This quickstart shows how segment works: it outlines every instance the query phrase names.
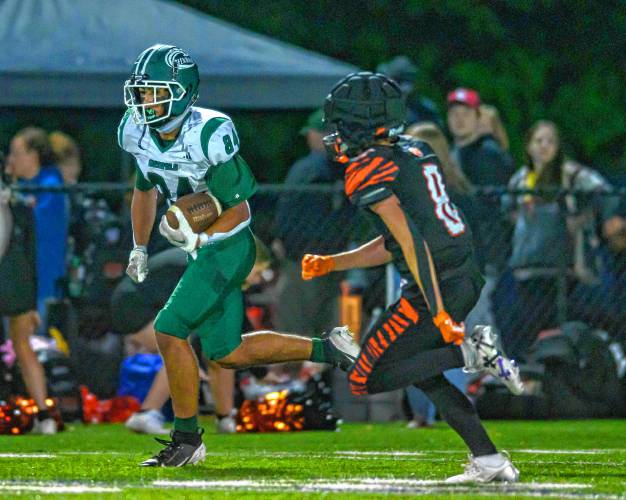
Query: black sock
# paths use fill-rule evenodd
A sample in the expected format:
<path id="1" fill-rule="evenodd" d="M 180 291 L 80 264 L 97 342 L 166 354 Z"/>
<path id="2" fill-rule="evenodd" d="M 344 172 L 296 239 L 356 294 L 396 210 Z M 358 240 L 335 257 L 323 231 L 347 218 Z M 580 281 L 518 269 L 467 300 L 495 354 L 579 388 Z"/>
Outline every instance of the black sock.
<path id="1" fill-rule="evenodd" d="M 467 397 L 447 380 L 442 374 L 430 380 L 413 385 L 424 391 L 435 405 L 446 422 L 456 431 L 466 444 L 474 457 L 497 453 L 495 446 L 487 434 L 474 407 Z"/>
<path id="2" fill-rule="evenodd" d="M 389 391 L 410 386 L 409 380 L 416 383 L 431 379 L 449 369 L 464 367 L 464 362 L 461 349 L 457 346 L 450 345 L 444 347 L 419 353 L 407 359 L 384 361 L 376 365 L 375 370 L 368 382 L 368 393 L 372 394 Z"/>
<path id="3" fill-rule="evenodd" d="M 172 434 L 172 438 L 175 442 L 191 444 L 195 446 L 199 445 L 202 441 L 201 433 L 197 432 L 186 432 L 177 430 Z"/>
<path id="4" fill-rule="evenodd" d="M 42 421 L 47 419 L 50 418 L 50 413 L 48 409 L 43 409 L 45 410 L 39 410 L 37 414 L 37 419 L 38 421 Z"/>

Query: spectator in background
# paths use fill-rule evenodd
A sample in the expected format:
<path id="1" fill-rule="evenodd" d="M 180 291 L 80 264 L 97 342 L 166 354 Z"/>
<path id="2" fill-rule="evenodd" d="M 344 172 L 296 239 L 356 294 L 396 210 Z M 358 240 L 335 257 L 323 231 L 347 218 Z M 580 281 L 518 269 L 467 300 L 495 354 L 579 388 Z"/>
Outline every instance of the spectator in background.
<path id="1" fill-rule="evenodd" d="M 65 185 L 73 185 L 78 182 L 82 169 L 80 150 L 75 140 L 63 132 L 59 131 L 54 131 L 48 135 L 50 144 L 57 161 L 57 166 L 62 175 Z"/>
<path id="2" fill-rule="evenodd" d="M 48 136 L 50 144 L 56 160 L 56 164 L 62 176 L 64 184 L 70 186 L 77 185 L 82 169 L 80 150 L 75 140 L 63 132 L 59 131 L 53 131 Z M 90 203 L 82 193 L 74 191 L 69 193 L 69 225 L 68 229 L 69 237 L 67 250 L 70 262 L 78 255 L 79 259 L 88 244 L 90 226 L 85 220 L 85 207 Z M 72 296 L 72 290 L 69 295 Z"/>
<path id="3" fill-rule="evenodd" d="M 439 128 L 443 129 L 444 125 L 440 114 L 435 104 L 429 99 L 416 93 L 415 84 L 418 73 L 418 68 L 405 56 L 397 56 L 390 60 L 379 64 L 376 71 L 384 74 L 396 81 L 399 85 L 407 106 L 407 124 L 412 124 L 424 122 L 434 122 Z"/>
<path id="4" fill-rule="evenodd" d="M 23 381 L 28 393 L 40 410 L 34 421 L 33 433 L 52 434 L 57 433 L 57 423 L 50 414 L 46 402 L 48 394 L 44 369 L 30 345 L 30 338 L 39 326 L 40 319 L 36 309 L 37 301 L 35 230 L 32 208 L 22 204 L 11 198 L 9 189 L 4 189 L 2 180 L 0 177 L 0 209 L 4 226 L 0 229 L 8 232 L 9 241 L 4 253 L 0 256 L 0 332 L 5 331 L 2 318 L 6 318 L 6 326 L 20 369 Z M 0 158 L 0 175 L 3 174 L 2 158 Z"/>
<path id="5" fill-rule="evenodd" d="M 513 212 L 515 221 L 512 255 L 509 264 L 512 270 L 515 288 L 514 303 L 499 309 L 501 327 L 509 350 L 521 358 L 541 330 L 556 327 L 564 320 L 587 320 L 594 323 L 603 315 L 604 300 L 596 293 L 601 271 L 599 234 L 613 235 L 619 199 L 608 195 L 613 190 L 606 180 L 595 171 L 567 158 L 564 154 L 558 128 L 552 121 L 540 120 L 531 127 L 526 138 L 527 164 L 517 171 L 509 183 L 510 190 L 538 190 L 537 194 L 514 194 L 508 201 Z M 558 194 L 558 190 L 572 190 L 578 193 Z M 504 292 L 495 296 L 507 296 Z"/>
<path id="6" fill-rule="evenodd" d="M 493 137 L 489 135 L 482 135 L 480 124 L 480 96 L 476 90 L 459 88 L 448 93 L 448 126 L 454 141 L 451 155 L 465 175 L 474 186 L 506 186 L 515 169 L 510 156 L 502 150 Z M 488 294 L 494 275 L 506 266 L 509 244 L 509 232 L 507 223 L 501 213 L 499 196 L 478 193 L 472 207 L 463 206 L 469 208 L 466 214 L 474 234 L 474 240 L 481 268 L 487 279 L 486 289 Z"/>
<path id="7" fill-rule="evenodd" d="M 284 257 L 281 263 L 279 280 L 277 284 L 277 298 L 275 324 L 279 331 L 294 331 L 311 337 L 317 332 L 329 330 L 337 323 L 339 287 L 339 278 L 332 274 L 320 280 L 302 281 L 300 263 L 304 254 L 310 251 L 322 254 L 341 252 L 347 248 L 350 235 L 350 228 L 356 211 L 346 201 L 342 193 L 298 191 L 292 188 L 323 186 L 330 187 L 342 184 L 343 172 L 339 166 L 328 159 L 323 142 L 324 132 L 321 109 L 310 114 L 300 134 L 306 137 L 310 152 L 307 156 L 298 160 L 290 169 L 285 180 L 283 192 L 278 200 L 276 220 L 279 241 L 277 245 L 283 249 Z"/>
<path id="8" fill-rule="evenodd" d="M 619 215 L 609 218 L 603 225 L 603 231 L 609 251 L 607 268 L 611 270 L 603 281 L 605 286 L 603 292 L 606 299 L 603 303 L 607 304 L 608 308 L 606 316 L 607 322 L 603 326 L 615 341 L 626 342 L 626 330 L 624 326 L 626 322 L 626 200 L 620 196 L 620 204 Z"/>
<path id="9" fill-rule="evenodd" d="M 65 277 L 66 261 L 66 251 L 68 228 L 68 210 L 65 194 L 44 191 L 26 195 L 32 202 L 34 209 L 34 215 L 36 234 L 37 303 L 37 307 L 45 328 L 46 311 L 45 300 L 52 298 L 61 298 L 62 292 L 60 281 Z M 7 173 L 19 182 L 21 186 L 55 187 L 63 185 L 63 179 L 55 164 L 55 158 L 47 134 L 42 128 L 28 127 L 21 130 L 12 138 L 7 163 Z"/>
<path id="10" fill-rule="evenodd" d="M 452 155 L 471 182 L 478 186 L 502 186 L 507 184 L 514 171 L 514 165 L 510 156 L 504 152 L 491 134 L 484 135 L 484 130 L 481 126 L 481 100 L 478 92 L 472 89 L 458 88 L 447 95 L 448 109 L 447 117 L 449 130 L 453 137 L 454 145 L 452 151 Z"/>
<path id="11" fill-rule="evenodd" d="M 498 110 L 494 105 L 482 104 L 480 106 L 479 128 L 481 136 L 491 136 L 497 143 L 504 152 L 509 153 L 509 138 L 501 118 Z"/>
<path id="12" fill-rule="evenodd" d="M 441 128 L 432 122 L 423 122 L 407 127 L 406 134 L 426 142 L 432 147 L 436 155 L 440 161 L 446 183 L 449 193 L 453 199 L 469 195 L 473 192 L 474 188 L 455 160 L 453 159 L 447 139 Z"/>

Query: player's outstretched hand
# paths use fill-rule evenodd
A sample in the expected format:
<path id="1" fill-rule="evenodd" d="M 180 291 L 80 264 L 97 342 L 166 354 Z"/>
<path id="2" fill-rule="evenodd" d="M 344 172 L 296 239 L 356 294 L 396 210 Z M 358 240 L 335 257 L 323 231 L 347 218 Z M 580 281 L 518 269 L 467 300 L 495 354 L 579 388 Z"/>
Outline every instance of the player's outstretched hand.
<path id="1" fill-rule="evenodd" d="M 148 275 L 148 256 L 146 247 L 138 245 L 134 247 L 130 254 L 128 266 L 125 273 L 136 283 L 140 283 L 144 281 Z"/>
<path id="2" fill-rule="evenodd" d="M 451 318 L 447 312 L 442 310 L 433 318 L 433 322 L 440 331 L 446 343 L 453 343 L 457 345 L 461 344 L 464 338 L 465 328 L 463 323 L 457 323 Z"/>
<path id="3" fill-rule="evenodd" d="M 320 277 L 333 271 L 335 267 L 335 261 L 332 256 L 305 254 L 302 260 L 302 280 L 310 280 L 316 277 Z"/>

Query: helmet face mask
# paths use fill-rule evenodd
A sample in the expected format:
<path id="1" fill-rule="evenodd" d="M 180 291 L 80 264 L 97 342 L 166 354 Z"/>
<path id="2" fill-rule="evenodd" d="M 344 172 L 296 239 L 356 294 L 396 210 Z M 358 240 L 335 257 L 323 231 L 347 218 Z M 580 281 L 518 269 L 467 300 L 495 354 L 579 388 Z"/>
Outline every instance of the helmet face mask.
<path id="1" fill-rule="evenodd" d="M 145 80 L 140 80 L 139 83 L 132 83 L 128 79 L 124 87 L 124 91 L 125 105 L 133 111 L 133 118 L 137 124 L 151 125 L 165 122 L 172 116 L 172 111 L 173 103 L 180 101 L 185 97 L 186 91 L 179 82 L 168 82 Z M 154 96 L 152 102 L 144 102 L 142 94 L 142 90 L 146 93 L 150 93 Z M 159 97 L 158 89 L 164 89 L 168 92 L 166 97 Z M 154 108 L 158 106 L 164 106 L 164 113 L 158 114 Z"/>
<path id="2" fill-rule="evenodd" d="M 335 149 L 337 161 L 340 155 L 352 156 L 378 140 L 397 136 L 403 129 L 407 112 L 401 90 L 397 83 L 383 74 L 364 72 L 351 74 L 339 81 L 327 96 L 324 107 L 324 123 L 336 132 L 324 138 L 330 155 Z"/>
<path id="3" fill-rule="evenodd" d="M 322 141 L 325 147 L 328 156 L 339 163 L 348 163 L 350 156 L 349 146 L 343 142 L 339 132 L 336 131 L 323 137 Z"/>
<path id="4" fill-rule="evenodd" d="M 192 58 L 179 48 L 168 45 L 155 45 L 143 51 L 139 56 L 133 67 L 133 71 L 129 79 L 124 83 L 124 101 L 126 106 L 132 110 L 134 121 L 139 124 L 157 128 L 170 122 L 181 115 L 185 114 L 198 98 L 199 75 L 197 66 Z M 156 112 L 159 106 L 163 106 L 163 112 Z M 146 94 L 153 98 L 144 102 Z"/>

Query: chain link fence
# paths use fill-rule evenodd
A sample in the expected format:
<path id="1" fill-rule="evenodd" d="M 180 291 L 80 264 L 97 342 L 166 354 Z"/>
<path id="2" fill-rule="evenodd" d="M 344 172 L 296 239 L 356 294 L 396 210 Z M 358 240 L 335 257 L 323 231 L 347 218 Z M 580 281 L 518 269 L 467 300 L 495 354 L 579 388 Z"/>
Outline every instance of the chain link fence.
<path id="1" fill-rule="evenodd" d="M 583 321 L 594 327 L 606 330 L 613 339 L 625 338 L 626 304 L 626 231 L 620 215 L 625 207 L 626 193 L 622 190 L 594 194 L 559 191 L 510 191 L 486 188 L 471 194 L 453 199 L 464 212 L 473 231 L 476 250 L 487 284 L 476 312 L 476 322 L 490 322 L 498 328 L 511 355 L 523 359 L 527 350 L 540 332 L 557 327 L 568 321 Z M 127 184 L 91 183 L 51 190 L 66 192 L 71 206 L 70 244 L 68 248 L 68 273 L 64 284 L 65 294 L 88 310 L 102 309 L 97 320 L 106 323 L 110 292 L 123 275 L 132 240 L 129 205 L 130 189 Z M 333 253 L 356 247 L 376 236 L 362 217 L 346 200 L 339 185 L 315 185 L 288 189 L 281 185 L 262 185 L 251 201 L 255 234 L 275 251 L 278 272 L 287 261 L 296 266 L 304 253 Z M 386 288 L 393 286 L 383 269 L 351 272 L 344 276 L 352 291 L 362 295 L 364 313 L 385 305 Z M 167 247 L 167 242 L 155 232 L 150 250 L 151 255 Z M 18 197 L 24 199 L 43 188 L 17 188 Z M 339 283 L 335 280 L 331 293 L 339 295 Z"/>

